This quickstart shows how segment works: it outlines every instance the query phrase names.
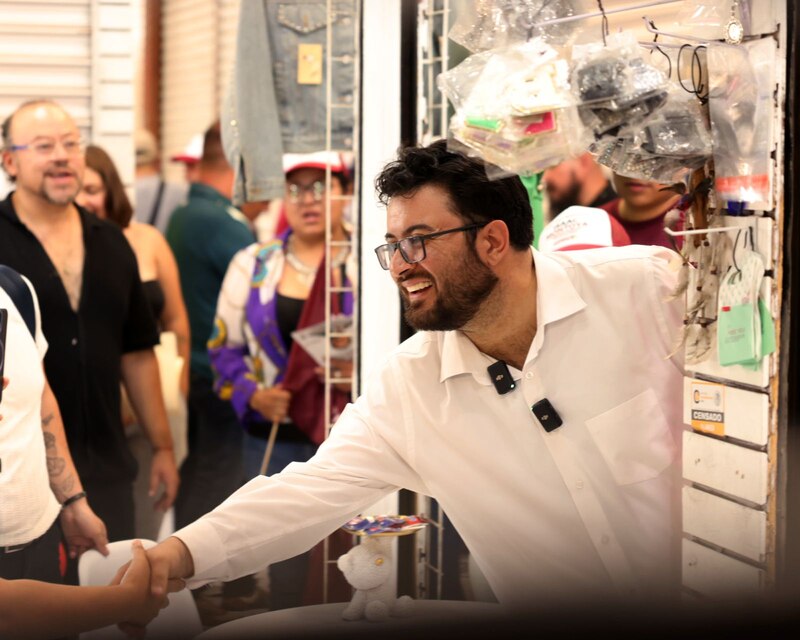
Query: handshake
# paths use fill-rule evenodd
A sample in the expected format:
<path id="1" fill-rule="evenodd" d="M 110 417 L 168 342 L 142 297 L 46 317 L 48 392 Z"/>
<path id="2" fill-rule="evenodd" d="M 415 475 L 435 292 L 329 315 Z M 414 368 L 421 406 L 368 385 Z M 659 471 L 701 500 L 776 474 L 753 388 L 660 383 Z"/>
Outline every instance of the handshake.
<path id="1" fill-rule="evenodd" d="M 145 628 L 168 604 L 168 594 L 185 588 L 184 578 L 191 576 L 194 570 L 191 554 L 179 539 L 172 537 L 146 551 L 139 540 L 132 542 L 132 559 L 119 568 L 109 584 L 102 586 L 72 586 L 29 580 L 0 580 L 0 637 L 50 638 L 76 635 L 83 632 L 116 624 L 129 636 L 140 638 L 144 636 Z"/>

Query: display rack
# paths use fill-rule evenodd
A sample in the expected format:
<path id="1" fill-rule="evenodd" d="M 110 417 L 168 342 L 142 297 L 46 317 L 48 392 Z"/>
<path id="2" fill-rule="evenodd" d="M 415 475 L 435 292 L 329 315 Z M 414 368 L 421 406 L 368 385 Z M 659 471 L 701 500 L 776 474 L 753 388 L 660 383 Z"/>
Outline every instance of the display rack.
<path id="1" fill-rule="evenodd" d="M 333 64 L 354 64 L 345 56 L 332 56 L 333 44 L 332 32 L 335 13 L 332 0 L 326 0 L 326 82 L 325 151 L 346 154 L 353 159 L 354 174 L 351 194 L 331 195 L 331 165 L 326 166 L 325 179 L 326 183 L 325 212 L 326 223 L 325 238 L 325 356 L 324 379 L 324 414 L 325 438 L 329 435 L 332 424 L 331 406 L 333 385 L 350 382 L 351 388 L 351 398 L 356 399 L 359 390 L 358 375 L 359 350 L 358 346 L 360 301 L 355 300 L 352 324 L 347 332 L 333 332 L 332 326 L 331 294 L 342 293 L 356 294 L 354 286 L 334 286 L 331 280 L 332 255 L 342 248 L 349 248 L 352 256 L 358 256 L 357 229 L 360 176 L 358 152 L 360 137 L 359 127 L 360 95 L 360 65 L 355 63 L 352 101 L 339 103 L 333 102 Z M 353 348 L 353 374 L 349 377 L 333 377 L 330 365 L 331 341 L 336 338 L 352 340 Z M 338 110 L 353 110 L 353 123 L 352 149 L 336 149 L 332 147 L 332 129 L 333 113 Z M 349 240 L 339 241 L 332 240 L 331 216 L 331 206 L 334 201 L 349 202 L 354 226 Z M 323 571 L 322 598 L 324 603 L 330 602 L 330 575 L 331 565 L 336 565 L 337 558 L 331 558 L 330 538 L 326 537 L 323 542 Z M 355 61 L 360 60 L 360 28 L 355 28 L 353 48 Z M 353 2 L 356 12 L 353 18 L 358 26 L 361 22 L 361 2 Z"/>

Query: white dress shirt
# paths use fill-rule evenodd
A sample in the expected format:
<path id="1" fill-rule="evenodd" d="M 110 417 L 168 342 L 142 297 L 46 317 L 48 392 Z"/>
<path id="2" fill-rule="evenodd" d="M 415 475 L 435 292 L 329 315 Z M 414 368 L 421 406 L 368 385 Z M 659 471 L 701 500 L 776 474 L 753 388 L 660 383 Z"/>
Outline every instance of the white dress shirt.
<path id="1" fill-rule="evenodd" d="M 191 587 L 216 579 L 228 580 L 303 551 L 387 493 L 401 487 L 434 497 L 452 520 L 502 604 L 544 605 L 613 595 L 655 597 L 677 585 L 680 528 L 679 481 L 682 381 L 681 363 L 669 358 L 684 313 L 681 301 L 668 301 L 676 283 L 673 252 L 660 247 L 631 247 L 547 254 L 534 252 L 537 283 L 537 330 L 522 370 L 510 369 L 518 384 L 513 391 L 499 396 L 485 368 L 494 362 L 460 332 L 421 332 L 397 347 L 354 405 L 349 405 L 314 458 L 306 464 L 291 464 L 282 475 L 255 478 L 210 514 L 176 533 L 192 553 L 196 572 Z M 529 408 L 546 397 L 563 420 L 563 425 L 548 434 Z"/>

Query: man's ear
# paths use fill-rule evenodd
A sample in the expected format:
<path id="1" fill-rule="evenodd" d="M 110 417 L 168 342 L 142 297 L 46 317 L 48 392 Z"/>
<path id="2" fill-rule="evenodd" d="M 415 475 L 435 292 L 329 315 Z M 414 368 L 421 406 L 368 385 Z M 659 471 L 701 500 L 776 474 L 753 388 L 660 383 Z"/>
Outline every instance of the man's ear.
<path id="1" fill-rule="evenodd" d="M 13 154 L 9 151 L 3 151 L 2 159 L 3 163 L 3 169 L 12 181 L 16 180 L 19 169 L 17 166 L 17 161 Z"/>
<path id="2" fill-rule="evenodd" d="M 15 160 L 13 154 L 9 151 L 2 151 L 2 167 L 6 173 L 12 180 L 16 178 L 17 173 L 17 169 Z"/>
<path id="3" fill-rule="evenodd" d="M 501 220 L 493 220 L 478 231 L 476 246 L 479 255 L 487 266 L 494 266 L 498 264 L 510 249 L 510 242 L 509 231 L 506 223 Z"/>

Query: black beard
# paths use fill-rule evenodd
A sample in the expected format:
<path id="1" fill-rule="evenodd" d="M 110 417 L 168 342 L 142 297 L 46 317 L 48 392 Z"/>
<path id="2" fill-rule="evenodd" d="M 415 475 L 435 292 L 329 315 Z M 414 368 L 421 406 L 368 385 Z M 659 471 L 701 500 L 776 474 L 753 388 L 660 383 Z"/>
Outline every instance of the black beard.
<path id="1" fill-rule="evenodd" d="M 426 311 L 416 309 L 410 305 L 407 292 L 401 287 L 405 321 L 416 330 L 439 331 L 447 331 L 460 329 L 474 317 L 482 304 L 494 289 L 499 280 L 490 269 L 480 261 L 473 247 L 469 245 L 468 259 L 453 273 L 458 275 L 457 281 L 451 281 L 446 287 L 438 290 L 438 297 L 433 308 Z"/>

